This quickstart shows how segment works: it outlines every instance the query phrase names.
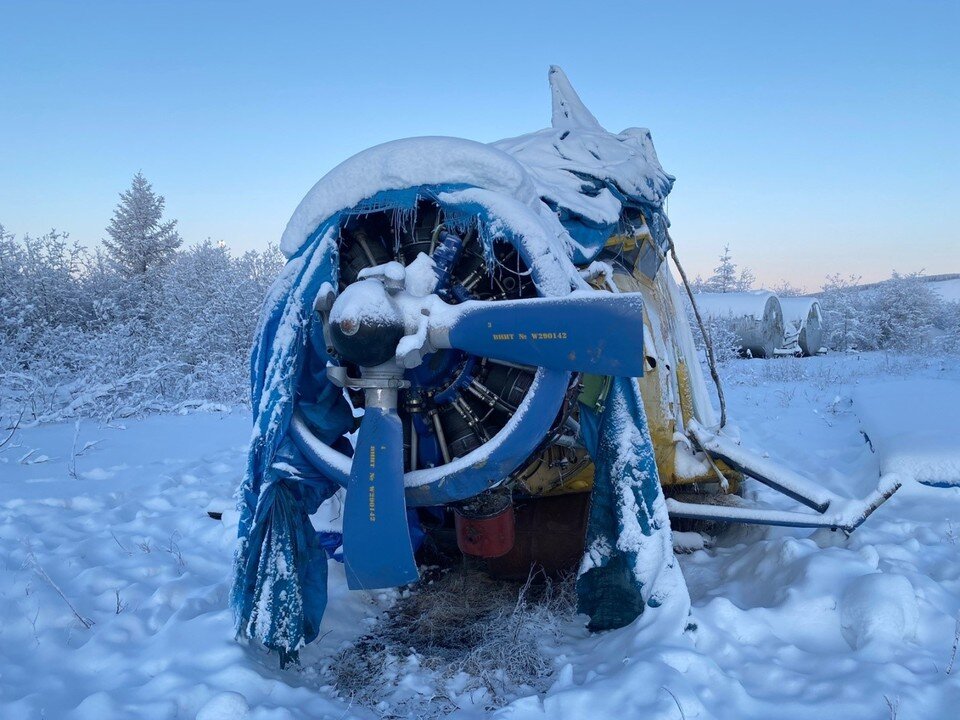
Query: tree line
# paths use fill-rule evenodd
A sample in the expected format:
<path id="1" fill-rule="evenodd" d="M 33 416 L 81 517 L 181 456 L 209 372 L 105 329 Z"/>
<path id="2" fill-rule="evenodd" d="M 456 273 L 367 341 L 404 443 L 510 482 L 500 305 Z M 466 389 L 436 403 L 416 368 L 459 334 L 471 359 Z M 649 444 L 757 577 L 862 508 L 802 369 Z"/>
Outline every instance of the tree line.
<path id="1" fill-rule="evenodd" d="M 0 226 L 0 416 L 24 411 L 24 422 L 53 420 L 76 416 L 121 417 L 151 411 L 175 411 L 213 403 L 233 405 L 247 402 L 249 351 L 262 300 L 285 261 L 275 245 L 234 256 L 225 245 L 208 240 L 185 248 L 175 220 L 164 220 L 164 198 L 138 173 L 116 206 L 101 247 L 92 252 L 56 229 L 37 237 L 16 237 Z"/>
<path id="2" fill-rule="evenodd" d="M 212 404 L 233 405 L 248 403 L 248 355 L 263 299 L 285 260 L 276 245 L 234 256 L 224 244 L 208 240 L 185 248 L 175 220 L 164 219 L 165 200 L 139 172 L 119 198 L 100 248 L 90 251 L 60 231 L 17 238 L 0 226 L 0 418 L 22 415 L 25 422 L 41 422 L 80 416 L 114 418 L 154 411 L 178 411 Z M 863 290 L 855 277 L 829 276 L 820 293 L 828 347 L 838 351 L 886 349 L 915 352 L 960 350 L 960 303 L 943 301 L 919 275 L 895 275 L 888 281 Z M 752 289 L 755 279 L 750 269 L 738 269 L 727 246 L 711 278 L 694 280 L 695 291 L 735 292 Z M 722 358 L 735 357 L 736 337 L 716 321 L 709 328 Z M 783 296 L 803 293 L 784 282 L 773 291 Z"/>
<path id="3" fill-rule="evenodd" d="M 828 274 L 819 292 L 813 293 L 820 301 L 826 346 L 829 350 L 842 352 L 884 350 L 909 353 L 960 352 L 960 302 L 946 300 L 937 293 L 922 272 L 903 274 L 894 271 L 888 280 L 864 286 L 857 275 Z M 712 275 L 706 279 L 699 276 L 691 283 L 694 292 L 720 293 L 749 291 L 754 289 L 755 275 L 747 268 L 741 268 L 734 262 L 729 245 L 724 247 Z M 739 341 L 729 322 L 722 318 L 708 320 L 708 330 L 721 360 L 729 360 L 739 356 Z M 801 296 L 808 293 L 785 280 L 770 290 L 779 297 Z"/>

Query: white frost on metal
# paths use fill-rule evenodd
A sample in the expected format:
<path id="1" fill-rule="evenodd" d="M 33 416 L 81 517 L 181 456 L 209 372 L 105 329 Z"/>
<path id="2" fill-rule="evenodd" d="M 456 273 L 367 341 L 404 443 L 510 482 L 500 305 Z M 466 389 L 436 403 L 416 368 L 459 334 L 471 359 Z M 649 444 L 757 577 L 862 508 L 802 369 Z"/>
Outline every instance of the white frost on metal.
<path id="1" fill-rule="evenodd" d="M 717 425 L 719 421 L 712 403 L 694 341 L 693 332 L 686 315 L 682 310 L 685 306 L 684 301 L 681 297 L 679 288 L 668 268 L 664 266 L 661 270 L 663 277 L 663 284 L 669 292 L 671 303 L 677 311 L 673 320 L 674 340 L 685 363 L 688 375 L 694 413 L 698 421 L 704 426 L 711 427 Z"/>
<path id="2" fill-rule="evenodd" d="M 768 458 L 762 456 L 745 448 L 741 445 L 726 437 L 708 430 L 696 422 L 691 422 L 689 429 L 694 435 L 698 443 L 709 453 L 716 453 L 724 455 L 740 465 L 751 469 L 775 482 L 779 486 L 793 493 L 807 498 L 820 505 L 829 505 L 841 499 L 840 498 L 812 481 Z"/>
<path id="3" fill-rule="evenodd" d="M 712 319 L 748 317 L 759 321 L 763 320 L 770 300 L 778 301 L 776 295 L 770 291 L 758 290 L 757 291 L 720 293 L 699 293 L 695 294 L 696 303 L 702 314 Z"/>
<path id="4" fill-rule="evenodd" d="M 792 325 L 798 333 L 804 326 L 812 312 L 818 320 L 822 320 L 819 299 L 811 297 L 778 297 L 781 307 L 785 326 Z"/>
<path id="5" fill-rule="evenodd" d="M 845 499 L 837 498 L 823 515 L 805 511 L 778 510 L 764 507 L 748 507 L 685 502 L 667 498 L 666 504 L 668 512 L 676 516 L 760 524 L 799 527 L 821 527 L 842 529 L 849 532 L 855 529 L 902 485 L 902 477 L 892 473 L 882 476 L 876 489 L 863 499 Z"/>
<path id="6" fill-rule="evenodd" d="M 455 204 L 474 203 L 486 209 L 491 217 L 492 223 L 488 230 L 493 235 L 508 232 L 523 239 L 523 249 L 528 255 L 528 264 L 538 278 L 538 290 L 545 295 L 565 295 L 574 287 L 589 287 L 571 262 L 564 263 L 566 274 L 562 276 L 555 272 L 558 258 L 569 259 L 573 242 L 555 214 L 541 201 L 531 204 L 523 202 L 514 197 L 484 188 L 474 187 L 461 190 L 440 193 L 437 198 L 443 203 Z"/>

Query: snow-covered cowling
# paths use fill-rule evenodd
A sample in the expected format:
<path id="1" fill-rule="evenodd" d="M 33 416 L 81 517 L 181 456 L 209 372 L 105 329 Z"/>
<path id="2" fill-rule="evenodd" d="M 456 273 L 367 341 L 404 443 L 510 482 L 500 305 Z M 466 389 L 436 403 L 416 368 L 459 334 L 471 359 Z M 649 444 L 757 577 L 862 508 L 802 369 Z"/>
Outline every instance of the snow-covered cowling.
<path id="1" fill-rule="evenodd" d="M 666 229 L 669 223 L 663 211 L 663 204 L 676 179 L 664 171 L 658 159 L 649 129 L 643 128 L 628 128 L 617 134 L 606 131 L 584 105 L 560 67 L 552 66 L 549 71 L 553 107 L 551 128 L 498 141 L 492 144 L 514 157 L 527 168 L 539 195 L 557 214 L 576 242 L 573 260 L 578 263 L 589 262 L 599 253 L 608 237 L 614 232 L 649 230 L 663 251 L 667 249 Z M 637 211 L 643 211 L 648 227 L 643 227 Z"/>
<path id="2" fill-rule="evenodd" d="M 644 230 L 665 242 L 666 221 L 660 207 L 673 179 L 661 172 L 647 134 L 637 131 L 614 136 L 570 108 L 582 107 L 559 70 L 551 69 L 555 129 L 568 141 L 582 145 L 585 153 L 575 168 L 547 167 L 535 178 L 531 163 L 496 147 L 454 138 L 415 138 L 386 143 L 362 152 L 333 169 L 310 190 L 294 212 L 280 244 L 289 261 L 267 297 L 252 360 L 254 427 L 248 470 L 240 492 L 240 537 L 233 597 L 238 633 L 276 650 L 285 661 L 317 635 L 325 603 L 325 557 L 308 515 L 336 490 L 336 477 L 352 465 L 344 438 L 354 428 L 349 406 L 326 375 L 327 347 L 315 309 L 320 299 L 339 288 L 342 235 L 364 218 L 386 212 L 398 224 L 418 213 L 424 199 L 442 211 L 444 226 L 477 234 L 489 266 L 495 265 L 494 242 L 515 246 L 540 296 L 558 296 L 590 289 L 576 264 L 596 256 L 614 230 Z M 581 570 L 581 600 L 599 628 L 628 623 L 646 608 L 653 608 L 682 630 L 689 601 L 671 546 L 669 524 L 636 378 L 617 380 L 604 411 L 596 411 L 588 445 L 596 466 L 587 551 Z M 470 472 L 490 465 L 472 456 L 451 458 L 445 465 L 409 471 L 403 476 L 408 502 L 445 471 Z M 307 449 L 292 440 L 295 410 L 313 418 L 317 444 Z M 527 417 L 522 403 L 509 423 L 480 449 L 491 453 L 504 434 L 524 437 Z M 582 174 L 581 202 L 572 187 L 548 189 L 550 172 L 564 178 Z M 571 235 L 585 217 L 595 222 L 596 242 L 589 244 Z M 629 227 L 630 210 L 642 209 L 648 226 Z M 330 460 L 325 473 L 305 454 L 312 449 Z M 406 268 L 421 287 L 423 264 Z M 563 213 L 570 204 L 588 215 Z M 523 403 L 537 394 L 533 385 Z M 502 483 L 511 470 L 493 480 Z M 607 215 L 594 210 L 605 204 Z"/>

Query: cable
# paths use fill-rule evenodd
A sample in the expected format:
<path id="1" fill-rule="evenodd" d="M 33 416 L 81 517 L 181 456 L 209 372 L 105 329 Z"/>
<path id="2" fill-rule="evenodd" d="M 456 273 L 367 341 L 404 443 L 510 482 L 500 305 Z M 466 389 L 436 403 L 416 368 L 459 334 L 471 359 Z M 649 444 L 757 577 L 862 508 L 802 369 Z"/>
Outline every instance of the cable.
<path id="1" fill-rule="evenodd" d="M 726 425 L 726 405 L 721 382 L 717 371 L 712 340 L 707 332 L 698 307 L 695 300 L 689 281 L 683 268 L 679 261 L 672 238 L 669 232 L 665 230 L 671 256 L 676 267 L 679 272 L 695 315 L 700 330 L 704 340 L 710 373 L 717 390 L 720 407 L 720 429 Z"/>

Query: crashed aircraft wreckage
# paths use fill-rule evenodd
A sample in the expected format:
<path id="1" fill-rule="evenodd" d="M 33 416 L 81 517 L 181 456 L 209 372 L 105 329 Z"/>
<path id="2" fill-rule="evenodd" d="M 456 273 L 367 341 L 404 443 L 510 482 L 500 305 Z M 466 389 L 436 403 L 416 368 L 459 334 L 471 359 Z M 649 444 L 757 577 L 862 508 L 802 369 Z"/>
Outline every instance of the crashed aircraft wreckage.
<path id="1" fill-rule="evenodd" d="M 240 538 L 233 595 L 239 633 L 277 651 L 284 663 L 317 636 L 326 601 L 327 558 L 340 546 L 340 536 L 315 532 L 309 518 L 322 503 L 344 487 L 342 556 L 350 589 L 384 588 L 415 582 L 419 575 L 415 552 L 424 539 L 455 535 L 461 553 L 486 559 L 491 574 L 525 577 L 532 564 L 556 571 L 578 568 L 578 603 L 594 630 L 625 626 L 646 610 L 684 624 L 690 601 L 673 553 L 668 513 L 677 518 L 852 530 L 899 486 L 895 478 L 883 478 L 877 491 L 863 501 L 847 501 L 745 449 L 723 432 L 707 391 L 680 293 L 666 260 L 673 250 L 663 205 L 675 179 L 662 170 L 647 129 L 608 133 L 584 106 L 559 68 L 551 68 L 552 127 L 490 145 L 444 137 L 406 139 L 370 148 L 336 166 L 309 191 L 290 219 L 280 246 L 289 260 L 266 299 L 252 358 L 253 439 L 240 497 Z M 746 474 L 808 507 L 790 512 L 753 507 L 734 495 Z"/>

